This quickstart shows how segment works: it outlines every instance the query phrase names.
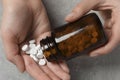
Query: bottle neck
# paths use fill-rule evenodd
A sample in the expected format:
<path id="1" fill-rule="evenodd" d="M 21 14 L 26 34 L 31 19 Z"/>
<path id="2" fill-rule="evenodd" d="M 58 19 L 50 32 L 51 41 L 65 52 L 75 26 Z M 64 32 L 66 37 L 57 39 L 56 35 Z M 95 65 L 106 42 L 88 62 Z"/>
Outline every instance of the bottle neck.
<path id="1" fill-rule="evenodd" d="M 46 37 L 46 38 L 41 40 L 40 43 L 41 47 L 43 48 L 43 52 L 48 51 L 50 54 L 47 59 L 49 60 L 47 61 L 52 61 L 50 60 L 54 61 L 52 60 L 57 61 L 61 59 L 64 59 L 62 55 L 60 50 L 59 49 L 57 44 L 55 40 L 54 33 L 53 34 L 52 32 L 50 37 Z"/>
<path id="2" fill-rule="evenodd" d="M 43 38 L 40 42 L 40 44 L 43 49 L 43 51 L 47 49 L 49 49 L 56 45 L 56 43 L 54 39 L 53 35 L 49 37 L 47 36 L 44 40 Z"/>

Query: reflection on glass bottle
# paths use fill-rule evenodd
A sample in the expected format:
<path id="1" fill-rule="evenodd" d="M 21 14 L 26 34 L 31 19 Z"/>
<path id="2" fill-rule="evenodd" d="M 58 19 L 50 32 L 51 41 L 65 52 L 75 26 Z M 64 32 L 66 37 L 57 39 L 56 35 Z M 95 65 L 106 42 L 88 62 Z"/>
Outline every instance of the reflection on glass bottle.
<path id="1" fill-rule="evenodd" d="M 91 13 L 89 14 L 84 16 L 78 20 L 72 23 L 69 23 L 62 26 L 58 28 L 54 29 L 53 33 L 52 31 L 52 35 L 51 37 L 47 37 L 47 38 L 40 41 L 41 46 L 45 47 L 43 46 L 47 45 L 48 47 L 48 48 L 44 50 L 44 54 L 48 60 L 49 61 L 58 60 L 62 59 L 63 60 L 68 60 L 77 56 L 78 56 L 82 55 L 87 54 L 91 51 L 103 45 L 107 42 L 107 37 L 106 37 L 101 23 L 98 17 L 95 13 Z"/>

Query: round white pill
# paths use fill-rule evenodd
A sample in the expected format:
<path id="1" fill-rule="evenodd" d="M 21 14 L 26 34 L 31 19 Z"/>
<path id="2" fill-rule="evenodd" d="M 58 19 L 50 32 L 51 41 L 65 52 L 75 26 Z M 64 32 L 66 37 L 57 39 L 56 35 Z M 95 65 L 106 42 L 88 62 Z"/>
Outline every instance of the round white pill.
<path id="1" fill-rule="evenodd" d="M 22 51 L 27 51 L 29 48 L 27 44 L 26 44 L 22 47 Z"/>
<path id="2" fill-rule="evenodd" d="M 39 65 L 43 66 L 47 63 L 45 59 L 40 59 L 39 61 Z"/>
<path id="3" fill-rule="evenodd" d="M 30 49 L 29 53 L 32 54 L 36 55 L 37 54 L 37 50 L 35 48 L 31 48 L 33 49 Z"/>
<path id="4" fill-rule="evenodd" d="M 46 45 L 43 47 L 46 49 L 48 49 L 48 46 Z"/>
<path id="5" fill-rule="evenodd" d="M 30 49 L 31 48 L 35 48 L 37 46 L 34 44 L 29 44 Z"/>
<path id="6" fill-rule="evenodd" d="M 44 53 L 38 53 L 37 56 L 37 58 L 42 59 L 44 57 L 43 54 Z"/>
<path id="7" fill-rule="evenodd" d="M 34 44 L 35 42 L 35 40 L 30 40 L 29 42 L 30 44 Z"/>

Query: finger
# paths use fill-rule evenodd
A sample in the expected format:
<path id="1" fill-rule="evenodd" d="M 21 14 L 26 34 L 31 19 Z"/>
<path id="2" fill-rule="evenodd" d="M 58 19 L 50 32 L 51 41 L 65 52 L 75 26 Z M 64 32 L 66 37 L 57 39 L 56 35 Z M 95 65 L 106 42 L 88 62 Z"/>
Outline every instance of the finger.
<path id="1" fill-rule="evenodd" d="M 103 11 L 104 10 L 100 11 L 99 12 L 104 21 L 106 21 L 111 20 L 112 16 L 112 11 L 110 10 L 105 10 Z"/>
<path id="2" fill-rule="evenodd" d="M 111 29 L 114 24 L 114 20 L 112 16 L 113 16 L 111 11 L 110 10 L 106 10 L 104 11 L 99 11 L 100 14 L 102 18 L 105 22 L 104 27 L 106 27 L 110 29 Z"/>
<path id="3" fill-rule="evenodd" d="M 63 70 L 59 65 L 60 64 L 49 62 L 47 64 L 48 66 L 51 70 L 52 71 L 59 77 L 63 79 L 61 80 L 70 80 L 70 75 Z"/>
<path id="4" fill-rule="evenodd" d="M 41 70 L 37 64 L 35 63 L 33 59 L 26 55 L 23 55 L 23 57 L 24 59 L 27 72 L 34 78 L 36 79 L 34 80 L 51 80 L 51 79 L 45 72 Z"/>
<path id="5" fill-rule="evenodd" d="M 59 64 L 62 69 L 66 72 L 69 73 L 70 72 L 66 62 L 64 61 L 60 61 Z"/>
<path id="6" fill-rule="evenodd" d="M 91 58 L 92 57 L 100 55 L 109 53 L 110 52 L 117 46 L 120 40 L 119 41 L 120 38 L 118 34 L 119 30 L 119 26 L 120 26 L 118 22 L 117 24 L 113 25 L 111 36 L 107 44 L 104 46 L 100 48 L 99 48 L 96 50 L 90 53 Z"/>
<path id="7" fill-rule="evenodd" d="M 110 39 L 112 35 L 112 33 L 111 29 L 105 28 L 104 29 L 104 30 L 108 39 Z"/>
<path id="8" fill-rule="evenodd" d="M 4 8 L 2 20 L 1 33 L 3 41 L 3 45 L 5 46 L 5 50 L 6 54 L 8 60 L 15 64 L 20 71 L 23 72 L 25 70 L 24 63 L 22 56 L 21 56 L 18 43 L 20 40 L 18 40 L 18 35 L 20 36 L 19 32 L 25 35 L 25 34 L 19 31 L 20 29 L 24 30 L 22 28 L 25 24 L 25 27 L 27 23 L 24 24 L 23 22 L 27 21 L 26 20 L 24 17 L 23 19 L 24 15 L 20 13 L 22 13 L 22 12 L 21 10 L 17 10 L 19 9 L 15 7 L 10 4 L 9 7 L 7 6 Z M 20 14 L 15 14 L 18 13 Z M 25 33 L 27 33 L 26 31 Z M 23 38 L 23 35 L 22 36 Z"/>
<path id="9" fill-rule="evenodd" d="M 8 60 L 15 64 L 20 71 L 23 72 L 24 72 L 25 68 L 24 67 L 24 62 L 22 57 L 19 52 L 19 47 L 16 40 L 12 35 L 13 34 L 9 33 L 9 31 L 2 30 L 2 34 L 0 35 L 2 35 L 3 43 L 5 49 L 6 55 Z"/>
<path id="10" fill-rule="evenodd" d="M 78 19 L 84 14 L 91 10 L 97 5 L 99 5 L 97 4 L 101 1 L 97 0 L 92 0 L 88 2 L 88 0 L 83 0 L 76 6 L 75 7 L 72 11 L 65 19 L 67 22 L 72 22 Z"/>
<path id="11" fill-rule="evenodd" d="M 41 69 L 53 80 L 61 80 L 61 78 L 60 78 L 48 68 L 47 64 L 46 66 L 40 66 Z"/>
<path id="12" fill-rule="evenodd" d="M 113 25 L 112 21 L 110 20 L 106 20 L 104 24 L 104 28 L 107 29 L 112 29 Z"/>
<path id="13" fill-rule="evenodd" d="M 58 68 L 60 71 L 59 73 L 61 72 L 61 73 L 66 72 L 66 75 L 69 72 L 68 68 L 66 66 L 64 63 L 61 64 L 61 66 L 58 64 L 56 66 L 53 67 L 49 67 L 49 65 L 48 65 L 48 68 L 42 67 L 45 73 L 46 72 L 49 76 L 54 76 L 54 77 L 51 77 L 55 79 L 55 78 L 58 78 L 61 79 L 61 76 L 60 75 L 56 73 L 56 71 L 54 70 L 54 67 L 57 69 Z M 46 36 L 50 36 L 51 35 L 51 32 L 50 31 L 49 32 L 44 32 L 43 34 L 39 35 L 39 36 L 36 41 L 37 41 L 37 44 L 39 44 L 39 42 L 41 39 L 44 39 Z M 51 74 L 51 70 L 54 74 Z M 67 80 L 69 80 L 68 78 Z M 58 76 L 58 77 L 55 77 Z M 55 76 L 55 75 L 57 75 Z M 49 63 L 49 62 L 48 62 Z M 62 70 L 62 71 L 61 71 Z M 68 75 L 67 76 L 68 76 Z M 66 80 L 66 79 L 65 79 Z"/>
<path id="14" fill-rule="evenodd" d="M 112 35 L 112 31 L 113 23 L 112 25 L 111 20 L 109 20 L 104 23 L 104 27 L 103 27 L 107 37 L 108 37 L 109 40 Z M 110 26 L 110 24 L 111 24 L 111 25 Z"/>
<path id="15" fill-rule="evenodd" d="M 38 25 L 35 25 L 35 29 L 33 35 L 34 38 L 38 38 L 42 35 L 40 34 L 43 34 L 52 30 L 50 28 L 50 23 L 47 15 L 46 10 L 44 7 L 43 3 L 41 3 L 42 8 L 41 12 L 38 16 L 37 18 L 36 16 L 36 22 L 34 23 Z M 37 26 L 37 27 L 36 28 L 36 26 Z"/>

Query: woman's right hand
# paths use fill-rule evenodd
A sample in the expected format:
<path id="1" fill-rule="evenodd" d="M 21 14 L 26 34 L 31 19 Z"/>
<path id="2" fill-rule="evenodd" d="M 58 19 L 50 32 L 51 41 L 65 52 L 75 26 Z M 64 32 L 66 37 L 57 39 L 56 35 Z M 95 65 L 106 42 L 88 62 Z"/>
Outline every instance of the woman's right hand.
<path id="1" fill-rule="evenodd" d="M 41 0 L 3 0 L 3 13 L 2 22 L 1 33 L 3 42 L 5 49 L 6 55 L 8 60 L 15 64 L 20 71 L 23 72 L 26 70 L 31 76 L 37 80 L 70 80 L 69 70 L 65 62 L 56 63 L 48 62 L 47 65 L 43 66 L 39 66 L 34 62 L 32 58 L 31 58 L 27 55 L 23 54 L 21 50 L 21 46 L 27 41 L 31 39 L 35 39 L 37 43 L 43 38 L 47 36 L 50 36 L 50 24 L 47 16 L 46 11 L 43 4 Z"/>

